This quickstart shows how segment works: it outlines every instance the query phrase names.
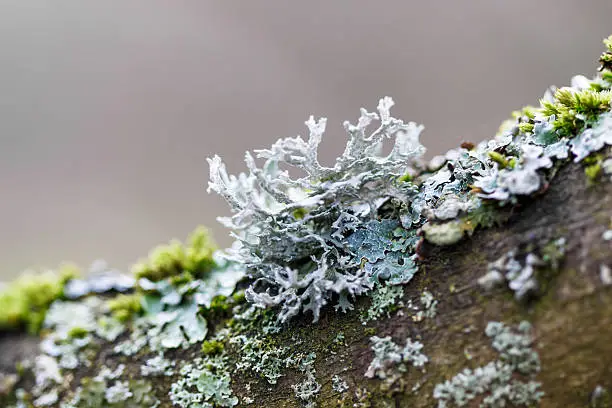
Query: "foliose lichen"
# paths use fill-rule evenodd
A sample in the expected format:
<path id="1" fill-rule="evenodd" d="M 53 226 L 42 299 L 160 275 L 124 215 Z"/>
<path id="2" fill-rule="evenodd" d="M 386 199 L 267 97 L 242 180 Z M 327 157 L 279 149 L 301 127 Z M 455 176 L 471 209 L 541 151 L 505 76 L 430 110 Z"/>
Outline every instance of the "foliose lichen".
<path id="1" fill-rule="evenodd" d="M 370 293 L 371 303 L 370 307 L 362 313 L 361 319 L 364 324 L 371 320 L 375 320 L 384 315 L 389 316 L 392 311 L 397 310 L 397 308 L 402 306 L 398 302 L 402 297 L 404 293 L 402 286 L 379 286 Z"/>
<path id="2" fill-rule="evenodd" d="M 334 167 L 324 167 L 317 161 L 317 149 L 325 129 L 326 119 L 316 121 L 311 117 L 306 123 L 311 133 L 307 142 L 300 137 L 281 139 L 269 149 L 257 151 L 257 157 L 265 159 L 264 167 L 258 168 L 252 155 L 247 152 L 245 160 L 250 173 L 236 177 L 227 175 L 224 165 L 218 155 L 209 160 L 211 181 L 208 189 L 218 193 L 228 202 L 235 215 L 219 220 L 233 230 L 237 241 L 229 253 L 231 259 L 244 265 L 253 282 L 246 292 L 246 299 L 262 307 L 280 306 L 279 319 L 284 322 L 303 311 L 311 311 L 316 322 L 322 307 L 336 295 L 340 296 L 339 307 L 346 311 L 350 307 L 347 298 L 367 292 L 372 287 L 371 274 L 362 266 L 362 258 L 374 270 L 381 259 L 396 265 L 380 265 L 378 278 L 395 276 L 399 266 L 410 263 L 410 255 L 396 250 L 395 260 L 385 256 L 389 243 L 381 242 L 380 233 L 375 230 L 371 233 L 378 242 L 364 242 L 374 225 L 368 223 L 382 215 L 387 202 L 396 202 L 398 209 L 415 191 L 415 184 L 398 179 L 411 169 L 424 150 L 418 139 L 421 128 L 412 122 L 407 124 L 390 116 L 389 110 L 393 104 L 392 98 L 382 98 L 378 106 L 378 114 L 363 110 L 356 126 L 345 122 L 349 140 L 342 156 L 337 159 Z M 306 176 L 294 179 L 281 166 L 294 166 L 304 171 Z M 391 153 L 383 157 L 381 150 L 384 139 L 395 139 Z M 380 126 L 369 134 L 365 131 L 374 120 L 380 120 Z M 364 246 L 373 250 L 366 254 L 358 251 Z M 399 279 L 404 283 L 410 279 L 409 275 Z M 352 240 L 353 234 L 364 237 Z"/>
<path id="3" fill-rule="evenodd" d="M 197 358 L 192 362 L 188 362 L 182 365 L 180 372 L 181 377 L 172 384 L 169 395 L 172 403 L 181 408 L 202 408 L 225 407 L 232 407 L 238 404 L 238 398 L 234 396 L 231 387 L 231 379 L 228 372 L 226 357 L 223 355 L 213 357 Z"/>

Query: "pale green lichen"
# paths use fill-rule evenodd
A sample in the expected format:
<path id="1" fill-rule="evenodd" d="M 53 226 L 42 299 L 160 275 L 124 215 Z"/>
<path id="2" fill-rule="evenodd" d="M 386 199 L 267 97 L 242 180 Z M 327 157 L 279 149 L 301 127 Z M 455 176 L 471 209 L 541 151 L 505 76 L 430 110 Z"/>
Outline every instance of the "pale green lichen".
<path id="1" fill-rule="evenodd" d="M 163 352 L 157 355 L 147 360 L 146 360 L 145 364 L 140 367 L 142 377 L 143 376 L 171 376 L 175 373 L 173 368 L 177 363 L 164 357 Z"/>
<path id="2" fill-rule="evenodd" d="M 286 359 L 291 351 L 291 348 L 286 346 L 276 346 L 271 344 L 262 337 L 255 335 L 249 336 L 243 335 L 239 335 L 230 339 L 230 343 L 238 347 L 240 351 L 240 360 L 236 364 L 237 370 L 251 371 L 264 378 L 271 384 L 276 384 L 278 380 L 283 374 L 283 370 L 286 365 Z"/>
<path id="3" fill-rule="evenodd" d="M 403 288 L 399 286 L 394 286 L 378 285 L 370 294 L 371 303 L 369 308 L 362 313 L 361 319 L 364 324 L 369 321 L 376 320 L 385 314 L 388 318 L 391 312 L 401 307 L 402 305 L 398 303 L 404 294 Z"/>
<path id="4" fill-rule="evenodd" d="M 427 223 L 422 228 L 425 238 L 429 242 L 435 245 L 445 246 L 452 245 L 460 241 L 463 237 L 465 233 L 465 228 L 462 222 L 457 220 L 447 222 L 438 224 L 439 223 Z"/>
<path id="5" fill-rule="evenodd" d="M 342 393 L 348 391 L 349 387 L 346 381 L 341 378 L 340 376 L 336 375 L 335 374 L 332 378 L 332 388 L 335 392 Z"/>
<path id="6" fill-rule="evenodd" d="M 60 367 L 67 369 L 73 369 L 83 365 L 89 367 L 91 356 L 86 347 L 94 341 L 93 336 L 97 329 L 96 316 L 102 314 L 103 302 L 100 298 L 91 297 L 81 301 L 57 301 L 52 304 L 45 318 L 44 327 L 52 330 L 41 340 L 40 349 L 48 355 L 58 358 Z M 75 337 L 75 333 L 80 334 Z"/>
<path id="7" fill-rule="evenodd" d="M 80 380 L 80 385 L 72 398 L 66 403 L 61 405 L 61 408 L 96 408 L 100 407 L 119 408 L 137 408 L 148 407 L 155 408 L 159 406 L 160 402 L 155 396 L 153 390 L 153 386 L 148 382 L 144 380 L 131 380 L 122 378 L 126 366 L 120 365 L 113 371 L 104 365 L 95 377 L 91 378 L 86 377 Z"/>
<path id="8" fill-rule="evenodd" d="M 422 307 L 422 309 L 417 312 L 412 320 L 419 322 L 426 318 L 431 319 L 435 318 L 437 312 L 438 300 L 436 300 L 431 292 L 425 290 L 421 295 L 419 299 Z"/>
<path id="9" fill-rule="evenodd" d="M 314 408 L 316 405 L 315 400 L 318 394 L 321 389 L 321 385 L 316 381 L 316 372 L 314 365 L 316 357 L 316 353 L 311 353 L 300 359 L 298 367 L 299 369 L 305 376 L 304 380 L 291 386 L 295 393 L 296 398 L 302 402 L 308 408 Z M 296 361 L 294 357 L 291 361 Z"/>
<path id="10" fill-rule="evenodd" d="M 169 395 L 172 405 L 182 408 L 202 408 L 225 407 L 232 407 L 238 404 L 238 398 L 234 396 L 231 387 L 231 379 L 229 375 L 226 357 L 222 355 L 213 357 L 197 358 L 192 362 L 184 363 L 180 369 L 180 378 L 172 384 Z"/>

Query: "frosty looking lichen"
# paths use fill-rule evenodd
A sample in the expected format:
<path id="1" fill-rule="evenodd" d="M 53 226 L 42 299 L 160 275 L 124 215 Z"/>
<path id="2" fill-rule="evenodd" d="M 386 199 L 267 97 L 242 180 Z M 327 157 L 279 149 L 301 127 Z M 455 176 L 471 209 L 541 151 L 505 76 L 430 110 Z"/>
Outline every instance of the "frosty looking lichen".
<path id="1" fill-rule="evenodd" d="M 573 155 L 576 162 L 612 142 L 612 116 L 609 112 L 611 97 L 608 82 L 602 79 L 589 80 L 582 76 L 572 79 L 572 87 L 550 90 L 539 108 L 526 108 L 492 140 L 452 150 L 427 167 L 421 159 L 424 149 L 417 139 L 423 127 L 391 117 L 389 110 L 394 103 L 387 97 L 380 100 L 377 114 L 362 109 L 357 125 L 344 124 L 350 138 L 344 152 L 332 167 L 324 167 L 317 161 L 317 149 L 325 129 L 326 119 L 306 121 L 311 134 L 306 142 L 301 137 L 281 139 L 269 149 L 256 151 L 258 158 L 265 160 L 261 169 L 249 152 L 245 159 L 249 172 L 230 177 L 218 155 L 210 160 L 210 190 L 217 192 L 230 204 L 233 215 L 219 220 L 233 230 L 236 243 L 228 252 L 228 258 L 244 266 L 252 282 L 246 292 L 247 300 L 261 307 L 279 307 L 279 321 L 284 322 L 301 312 L 311 311 L 316 322 L 323 306 L 337 298 L 335 308 L 345 311 L 352 308 L 349 298 L 368 292 L 377 280 L 391 284 L 406 284 L 417 271 L 416 258 L 417 232 L 419 228 L 427 241 L 436 245 L 453 245 L 477 227 L 466 215 L 485 214 L 490 203 L 515 203 L 521 198 L 543 191 L 554 174 L 553 165 Z M 380 154 L 384 139 L 396 140 L 391 153 L 385 156 Z M 306 174 L 302 177 L 293 179 L 283 166 L 296 167 Z M 374 120 L 380 120 L 380 126 L 368 135 L 367 130 Z"/>
<path id="2" fill-rule="evenodd" d="M 391 242 L 365 242 L 370 234 L 380 241 L 381 231 L 374 222 L 383 215 L 385 203 L 392 203 L 395 211 L 404 211 L 401 207 L 416 191 L 414 183 L 400 180 L 401 176 L 412 170 L 424 150 L 418 139 L 422 127 L 393 118 L 388 111 L 394 102 L 389 98 L 382 98 L 378 106 L 378 114 L 362 110 L 357 124 L 344 123 L 350 138 L 344 152 L 333 167 L 324 167 L 317 161 L 317 149 L 325 129 L 326 119 L 315 121 L 312 117 L 306 122 L 311 134 L 306 142 L 301 137 L 281 139 L 269 149 L 257 151 L 257 157 L 265 159 L 264 167 L 258 168 L 252 155 L 247 152 L 245 160 L 250 172 L 237 177 L 228 175 L 219 156 L 209 159 L 211 181 L 208 188 L 224 196 L 235 215 L 220 220 L 233 230 L 238 243 L 228 252 L 231 259 L 245 265 L 253 282 L 246 292 L 247 300 L 264 307 L 280 306 L 279 320 L 285 321 L 303 311 L 311 311 L 316 322 L 323 306 L 336 294 L 340 296 L 337 306 L 345 310 L 351 308 L 347 297 L 362 294 L 372 287 L 371 275 L 379 268 L 378 277 L 387 279 L 397 275 L 398 265 L 410 266 L 411 258 L 403 249 L 396 250 L 385 265 L 376 265 L 390 249 Z M 294 166 L 304 171 L 306 176 L 292 179 L 282 165 Z M 390 154 L 383 156 L 381 150 L 384 140 L 392 138 L 396 141 Z M 374 120 L 380 120 L 380 126 L 370 134 L 365 131 Z M 409 276 L 396 278 L 401 282 L 410 280 Z M 369 265 L 370 271 L 362 266 L 362 258 Z M 404 245 L 406 239 L 400 236 L 398 245 Z M 364 237 L 355 242 L 357 234 Z"/>

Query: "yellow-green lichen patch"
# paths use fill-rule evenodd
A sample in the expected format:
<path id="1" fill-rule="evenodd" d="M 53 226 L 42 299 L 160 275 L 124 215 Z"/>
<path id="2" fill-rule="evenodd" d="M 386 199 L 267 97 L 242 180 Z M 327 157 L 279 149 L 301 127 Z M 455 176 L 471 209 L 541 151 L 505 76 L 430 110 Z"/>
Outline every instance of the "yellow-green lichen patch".
<path id="1" fill-rule="evenodd" d="M 68 264 L 63 266 L 57 271 L 48 271 L 40 273 L 27 272 L 12 282 L 0 292 L 0 329 L 13 329 L 21 327 L 25 327 L 30 333 L 35 334 L 40 330 L 47 311 L 52 302 L 62 296 L 65 283 L 70 279 L 78 276 L 79 272 L 75 266 Z"/>
<path id="2" fill-rule="evenodd" d="M 151 251 L 148 259 L 142 260 L 131 268 L 133 273 L 137 278 L 146 278 L 154 282 L 186 272 L 191 273 L 194 277 L 201 278 L 211 271 L 215 265 L 213 257 L 216 247 L 207 229 L 203 227 L 198 227 L 189 237 L 186 244 L 182 244 L 179 240 L 174 240 L 167 244 L 158 246 Z"/>

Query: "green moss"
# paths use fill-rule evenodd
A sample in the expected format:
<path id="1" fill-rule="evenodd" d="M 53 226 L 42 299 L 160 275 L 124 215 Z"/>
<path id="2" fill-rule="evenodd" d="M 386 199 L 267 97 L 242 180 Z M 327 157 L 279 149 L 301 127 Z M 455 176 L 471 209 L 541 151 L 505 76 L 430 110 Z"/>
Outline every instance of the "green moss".
<path id="1" fill-rule="evenodd" d="M 230 310 L 231 308 L 230 301 L 228 301 L 228 297 L 221 295 L 217 295 L 219 296 L 216 296 L 212 299 L 210 307 L 211 311 L 220 312 L 225 312 Z"/>
<path id="2" fill-rule="evenodd" d="M 245 302 L 246 301 L 245 296 L 245 292 L 242 290 L 233 294 L 232 297 L 233 301 L 237 304 L 241 304 Z"/>
<path id="3" fill-rule="evenodd" d="M 509 163 L 505 156 L 495 151 L 489 151 L 488 154 L 489 158 L 490 158 L 495 162 L 499 164 L 499 168 L 502 169 L 508 167 Z"/>
<path id="4" fill-rule="evenodd" d="M 183 244 L 177 240 L 172 240 L 168 244 L 158 246 L 151 251 L 148 259 L 142 260 L 132 267 L 132 271 L 137 278 L 146 278 L 156 282 L 163 279 L 181 274 L 183 272 L 189 272 L 193 277 L 200 278 L 204 277 L 215 265 L 213 258 L 213 253 L 217 249 L 207 229 L 203 227 L 199 227 L 189 236 L 187 244 Z"/>
<path id="5" fill-rule="evenodd" d="M 49 271 L 37 274 L 31 273 L 26 273 L 11 283 L 0 294 L 0 329 L 13 329 L 24 327 L 33 335 L 39 332 L 48 309 L 52 302 L 62 296 L 65 283 L 70 279 L 80 275 L 77 267 L 71 264 L 64 264 L 57 272 Z"/>
<path id="6" fill-rule="evenodd" d="M 405 174 L 399 177 L 399 181 L 402 182 L 411 182 L 413 180 L 413 176 L 411 174 L 407 173 L 405 173 Z"/>
<path id="7" fill-rule="evenodd" d="M 471 235 L 477 228 L 489 228 L 495 226 L 501 226 L 506 222 L 509 215 L 504 211 L 500 210 L 495 203 L 482 203 L 479 207 L 469 212 L 466 216 L 462 218 L 462 225 L 466 232 Z"/>
<path id="8" fill-rule="evenodd" d="M 594 185 L 599 179 L 603 172 L 602 164 L 604 160 L 603 155 L 599 154 L 592 154 L 592 155 L 584 159 L 584 163 L 587 165 L 584 170 L 585 175 L 587 178 L 589 185 Z"/>
<path id="9" fill-rule="evenodd" d="M 90 331 L 85 328 L 76 326 L 71 328 L 68 332 L 68 336 L 71 338 L 82 338 L 86 336 L 89 332 Z"/>
<path id="10" fill-rule="evenodd" d="M 304 218 L 306 216 L 307 212 L 308 211 L 304 208 L 298 208 L 293 211 L 293 216 L 296 220 L 300 220 Z"/>
<path id="11" fill-rule="evenodd" d="M 364 331 L 364 335 L 367 336 L 372 336 L 376 334 L 376 329 L 371 327 L 369 328 L 365 328 Z"/>
<path id="12" fill-rule="evenodd" d="M 206 355 L 211 356 L 209 355 L 214 355 L 221 354 L 224 350 L 224 346 L 222 342 L 214 340 L 209 340 L 211 341 L 205 341 L 202 345 L 202 352 Z"/>
<path id="13" fill-rule="evenodd" d="M 209 321 L 213 321 L 226 318 L 230 316 L 233 308 L 235 306 L 239 303 L 236 299 L 244 301 L 244 294 L 242 291 L 242 296 L 232 296 L 228 297 L 223 295 L 218 295 L 213 298 L 208 308 L 202 307 L 200 314 Z"/>
<path id="14" fill-rule="evenodd" d="M 590 165 L 586 167 L 584 171 L 586 176 L 588 179 L 590 184 L 595 184 L 602 172 L 602 170 L 601 163 L 595 163 L 597 164 Z"/>
<path id="15" fill-rule="evenodd" d="M 122 322 L 129 320 L 136 315 L 140 314 L 142 311 L 142 294 L 138 293 L 127 295 L 120 294 L 108 301 L 107 305 L 113 316 L 113 317 Z"/>
<path id="16" fill-rule="evenodd" d="M 600 57 L 601 66 L 600 70 L 612 70 L 612 35 L 603 41 L 605 46 L 607 47 L 607 51 L 603 53 Z"/>
<path id="17" fill-rule="evenodd" d="M 598 91 L 591 89 L 587 89 L 579 91 L 569 88 L 564 87 L 557 90 L 554 96 L 555 102 L 542 101 L 542 113 L 546 116 L 550 116 L 555 115 L 554 128 L 563 136 L 573 136 L 580 132 L 584 126 L 593 122 L 600 114 L 610 110 L 610 103 L 612 100 L 612 93 L 607 90 Z"/>
<path id="18" fill-rule="evenodd" d="M 582 129 L 595 121 L 600 114 L 609 111 L 612 94 L 610 90 L 612 86 L 612 35 L 603 41 L 607 49 L 600 57 L 601 67 L 601 79 L 592 82 L 590 88 L 578 91 L 574 89 L 566 87 L 558 89 L 553 96 L 553 101 L 540 101 L 540 107 L 528 106 L 512 113 L 512 118 L 502 123 L 497 134 L 505 133 L 516 126 L 521 133 L 533 133 L 535 120 L 538 115 L 549 116 L 555 115 L 555 120 L 552 122 L 558 136 L 572 137 L 579 133 Z M 504 162 L 502 155 L 497 156 L 494 151 L 494 155 L 491 159 L 498 162 L 501 166 Z"/>

